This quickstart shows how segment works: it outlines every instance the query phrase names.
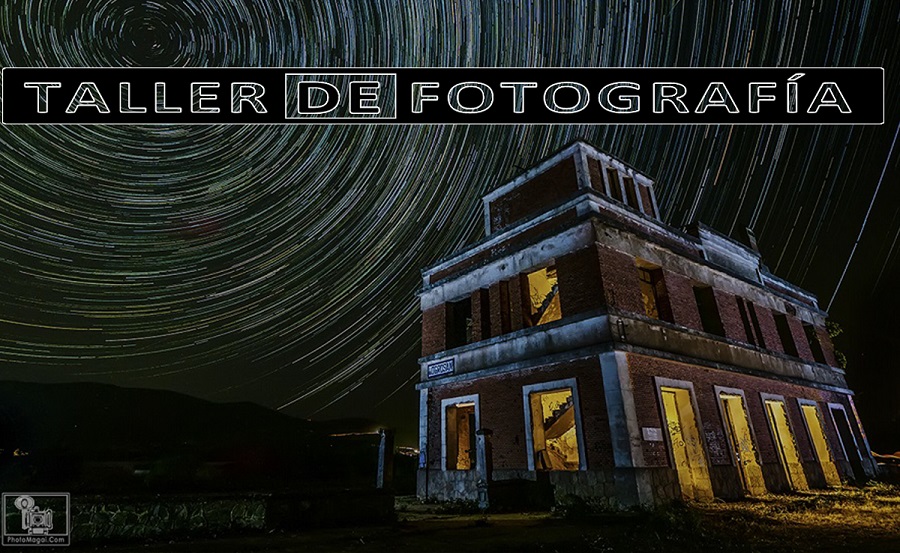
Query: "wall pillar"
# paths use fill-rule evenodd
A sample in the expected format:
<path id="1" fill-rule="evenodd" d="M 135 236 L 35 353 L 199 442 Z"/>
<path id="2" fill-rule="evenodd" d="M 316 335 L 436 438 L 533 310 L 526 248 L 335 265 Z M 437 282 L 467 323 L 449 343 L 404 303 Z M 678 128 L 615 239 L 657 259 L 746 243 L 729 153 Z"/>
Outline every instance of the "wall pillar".
<path id="1" fill-rule="evenodd" d="M 643 505 L 650 505 L 654 503 L 654 495 L 648 472 L 644 470 L 644 462 L 640 428 L 637 420 L 631 380 L 627 365 L 626 353 L 613 351 L 600 354 L 599 359 L 600 363 L 609 422 L 615 467 L 614 474 L 617 498 L 624 506 Z"/>
<path id="2" fill-rule="evenodd" d="M 491 441 L 492 433 L 491 429 L 480 429 L 476 431 L 476 465 L 478 497 L 479 509 L 486 510 L 489 506 L 489 490 L 492 477 L 493 466 L 492 463 L 492 445 Z"/>

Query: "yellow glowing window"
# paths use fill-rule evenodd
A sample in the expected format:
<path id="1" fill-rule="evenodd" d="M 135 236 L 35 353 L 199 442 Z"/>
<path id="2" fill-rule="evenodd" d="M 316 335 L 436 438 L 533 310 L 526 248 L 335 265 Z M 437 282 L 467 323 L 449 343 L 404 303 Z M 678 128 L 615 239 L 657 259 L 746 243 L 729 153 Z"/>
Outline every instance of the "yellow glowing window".
<path id="1" fill-rule="evenodd" d="M 528 310 L 526 321 L 530 326 L 535 326 L 558 320 L 562 317 L 559 296 L 557 272 L 555 266 L 550 266 L 527 274 L 528 292 L 529 296 L 527 304 Z"/>
<path id="2" fill-rule="evenodd" d="M 541 392 L 534 392 L 529 395 L 531 411 L 531 424 L 536 470 L 565 470 L 574 471 L 579 469 L 579 451 L 574 402 L 571 388 Z"/>

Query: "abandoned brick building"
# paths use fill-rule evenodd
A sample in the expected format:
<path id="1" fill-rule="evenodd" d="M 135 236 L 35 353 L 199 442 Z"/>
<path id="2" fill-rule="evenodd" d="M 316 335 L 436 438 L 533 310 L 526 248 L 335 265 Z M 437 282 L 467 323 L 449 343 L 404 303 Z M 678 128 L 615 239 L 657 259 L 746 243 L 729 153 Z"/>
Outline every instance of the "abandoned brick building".
<path id="1" fill-rule="evenodd" d="M 838 368 L 823 313 L 813 295 L 775 276 L 762 264 L 754 243 L 744 245 L 699 223 L 680 231 L 662 222 L 651 179 L 624 163 L 578 141 L 483 197 L 485 239 L 422 272 L 423 355 L 421 359 L 419 496 L 440 500 L 471 499 L 503 481 L 549 481 L 557 498 L 572 494 L 621 506 L 659 503 L 679 498 L 699 500 L 840 485 L 841 480 L 863 480 L 874 474 L 875 466 L 843 371 Z"/>

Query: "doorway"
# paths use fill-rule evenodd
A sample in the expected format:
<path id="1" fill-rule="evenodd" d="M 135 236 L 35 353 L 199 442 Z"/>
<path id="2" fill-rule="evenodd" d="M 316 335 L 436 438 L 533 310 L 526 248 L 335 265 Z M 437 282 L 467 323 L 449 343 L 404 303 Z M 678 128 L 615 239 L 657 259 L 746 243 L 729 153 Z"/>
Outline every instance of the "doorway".
<path id="1" fill-rule="evenodd" d="M 840 477 L 836 467 L 832 453 L 825 436 L 823 424 L 818 407 L 815 403 L 805 403 L 802 399 L 800 405 L 802 415 L 813 446 L 814 451 L 824 476 L 826 485 L 830 487 L 839 487 L 841 483 Z"/>
<path id="2" fill-rule="evenodd" d="M 783 399 L 763 399 L 776 450 L 791 489 L 805 492 L 809 489 L 796 443 L 787 415 Z"/>
<path id="3" fill-rule="evenodd" d="M 761 467 L 758 460 L 755 444 L 744 402 L 744 396 L 736 393 L 720 392 L 719 397 L 727 434 L 745 493 L 750 496 L 764 495 L 767 491 Z"/>
<path id="4" fill-rule="evenodd" d="M 849 463 L 855 479 L 861 482 L 866 480 L 866 474 L 862 464 L 861 456 L 854 436 L 852 432 L 848 417 L 842 405 L 838 404 L 829 404 L 831 415 L 838 431 L 838 435 L 845 457 Z"/>
<path id="5" fill-rule="evenodd" d="M 477 469 L 476 462 L 478 456 L 476 434 L 480 423 L 478 394 L 441 400 L 441 433 L 442 471 L 473 471 Z"/>
<path id="6" fill-rule="evenodd" d="M 664 417 L 668 431 L 672 457 L 683 497 L 688 500 L 708 501 L 713 499 L 712 487 L 705 454 L 694 409 L 690 389 L 662 386 L 660 390 Z"/>

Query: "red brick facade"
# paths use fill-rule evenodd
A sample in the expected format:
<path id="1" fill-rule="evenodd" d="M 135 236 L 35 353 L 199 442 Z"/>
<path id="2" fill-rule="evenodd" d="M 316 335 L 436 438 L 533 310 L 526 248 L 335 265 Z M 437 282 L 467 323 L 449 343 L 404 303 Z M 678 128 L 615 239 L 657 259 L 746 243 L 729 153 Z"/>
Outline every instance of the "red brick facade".
<path id="1" fill-rule="evenodd" d="M 658 432 L 666 435 L 657 379 L 690 383 L 697 406 L 703 446 L 723 497 L 741 484 L 723 482 L 734 463 L 715 387 L 742 390 L 766 481 L 779 474 L 779 459 L 761 394 L 782 396 L 804 470 L 820 470 L 797 399 L 816 402 L 835 461 L 842 461 L 841 442 L 827 404 L 841 404 L 850 416 L 850 429 L 864 457 L 865 438 L 857 424 L 841 372 L 822 365 L 836 366 L 834 350 L 813 296 L 769 274 L 755 252 L 702 226 L 685 233 L 660 223 L 653 208 L 652 182 L 630 170 L 622 185 L 635 187 L 646 213 L 641 215 L 605 195 L 604 171 L 615 171 L 595 151 L 585 167 L 573 155 L 490 198 L 488 233 L 505 232 L 503 240 L 489 247 L 477 246 L 452 262 L 424 272 L 426 285 L 422 293 L 422 444 L 426 471 L 441 497 L 472 497 L 475 477 L 441 468 L 441 400 L 477 394 L 481 429 L 492 430 L 493 470 L 517 474 L 528 469 L 530 422 L 527 418 L 522 387 L 568 379 L 577 381 L 580 429 L 587 471 L 603 474 L 570 479 L 576 488 L 590 481 L 608 495 L 615 470 L 646 470 L 661 498 L 674 477 L 668 441 L 651 438 Z M 528 273 L 551 264 L 556 269 L 561 319 L 532 327 Z M 527 222 L 574 198 L 572 209 L 533 225 Z M 666 322 L 648 320 L 644 304 L 668 305 L 658 313 Z M 823 350 L 816 361 L 806 332 Z M 789 333 L 794 347 L 784 347 L 782 331 Z M 461 328 L 469 343 L 460 346 Z M 854 477 L 844 462 L 844 476 Z"/>
<path id="2" fill-rule="evenodd" d="M 851 413 L 847 395 L 771 379 L 690 365 L 642 355 L 629 354 L 627 358 L 634 391 L 635 404 L 639 425 L 643 427 L 664 427 L 655 382 L 656 377 L 692 382 L 708 455 L 712 465 L 729 465 L 734 463 L 726 439 L 725 428 L 714 386 L 739 389 L 743 391 L 761 462 L 773 464 L 779 463 L 760 393 L 784 396 L 792 429 L 802 460 L 814 461 L 815 457 L 798 404 L 797 399 L 816 401 L 823 418 L 828 421 L 827 403 L 840 403 Z M 665 442 L 653 442 L 643 441 L 642 445 L 645 462 L 650 466 L 666 466 L 670 464 Z M 826 422 L 824 426 L 830 444 L 841 443 L 833 425 Z M 861 436 L 854 427 L 855 438 L 861 443 Z"/>
<path id="3" fill-rule="evenodd" d="M 440 406 L 443 399 L 479 394 L 481 426 L 493 430 L 493 462 L 495 470 L 527 470 L 526 432 L 528 428 L 524 417 L 523 386 L 576 377 L 581 408 L 582 429 L 588 466 L 598 468 L 612 466 L 612 453 L 608 418 L 598 360 L 595 358 L 567 362 L 514 373 L 509 373 L 441 387 L 432 392 L 428 414 L 429 422 L 428 449 L 429 467 L 436 469 L 440 468 L 441 450 Z"/>

